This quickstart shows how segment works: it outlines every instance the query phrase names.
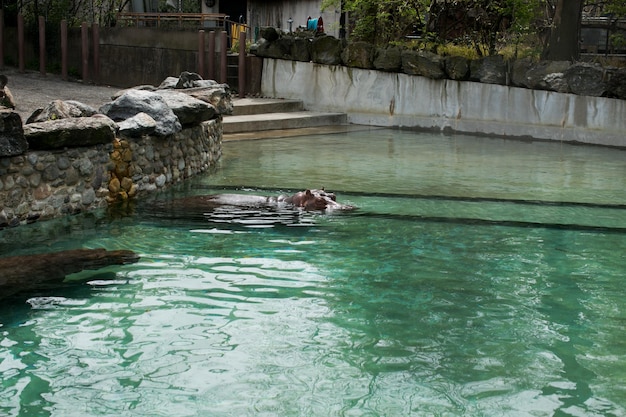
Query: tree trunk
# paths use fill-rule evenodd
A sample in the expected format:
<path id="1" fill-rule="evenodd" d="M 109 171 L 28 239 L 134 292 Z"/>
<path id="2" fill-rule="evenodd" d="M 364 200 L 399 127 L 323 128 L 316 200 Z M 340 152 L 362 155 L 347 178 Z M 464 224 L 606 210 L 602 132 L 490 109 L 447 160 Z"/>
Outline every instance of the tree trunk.
<path id="1" fill-rule="evenodd" d="M 583 2 L 583 0 L 558 0 L 556 6 L 549 39 L 548 44 L 542 55 L 542 59 L 573 61 L 579 58 L 579 43 L 580 25 Z"/>

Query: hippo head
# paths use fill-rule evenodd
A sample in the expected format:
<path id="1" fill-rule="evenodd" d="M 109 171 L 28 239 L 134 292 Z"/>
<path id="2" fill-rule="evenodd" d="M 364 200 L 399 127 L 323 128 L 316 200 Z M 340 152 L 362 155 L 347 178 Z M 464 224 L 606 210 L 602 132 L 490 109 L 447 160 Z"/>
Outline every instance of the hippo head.
<path id="1" fill-rule="evenodd" d="M 334 193 L 329 193 L 324 190 L 319 190 L 315 189 L 311 190 L 307 190 L 296 193 L 288 199 L 290 203 L 307 211 L 324 210 L 352 210 L 356 208 L 353 206 L 340 204 L 336 202 L 336 197 Z"/>

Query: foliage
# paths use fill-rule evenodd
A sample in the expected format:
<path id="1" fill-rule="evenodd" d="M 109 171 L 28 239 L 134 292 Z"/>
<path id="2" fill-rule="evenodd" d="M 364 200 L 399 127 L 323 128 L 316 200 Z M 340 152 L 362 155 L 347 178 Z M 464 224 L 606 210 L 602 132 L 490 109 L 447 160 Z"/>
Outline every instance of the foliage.
<path id="1" fill-rule="evenodd" d="M 130 0 L 26 0 L 21 3 L 20 13 L 24 16 L 26 25 L 36 25 L 39 16 L 43 16 L 47 22 L 56 25 L 65 19 L 70 27 L 79 26 L 82 22 L 97 23 L 101 26 L 109 26 L 115 22 L 115 15 L 119 12 L 123 10 Z"/>
<path id="2" fill-rule="evenodd" d="M 334 8 L 350 13 L 353 17 L 350 30 L 351 36 L 357 39 L 364 40 L 377 44 L 386 44 L 395 40 L 401 39 L 424 26 L 423 19 L 427 12 L 430 0 L 389 0 L 382 2 L 378 0 L 322 0 L 322 10 Z"/>

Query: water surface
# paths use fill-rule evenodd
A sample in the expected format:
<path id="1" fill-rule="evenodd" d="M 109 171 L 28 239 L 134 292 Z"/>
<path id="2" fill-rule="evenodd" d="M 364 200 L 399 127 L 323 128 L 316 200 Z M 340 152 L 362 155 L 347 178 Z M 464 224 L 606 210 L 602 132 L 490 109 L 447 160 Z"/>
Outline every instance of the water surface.
<path id="1" fill-rule="evenodd" d="M 225 143 L 220 170 L 127 210 L 102 212 L 0 231 L 0 250 L 4 256 L 81 247 L 131 249 L 141 254 L 141 262 L 70 277 L 74 285 L 6 299 L 0 309 L 0 416 L 84 416 L 626 416 L 626 306 L 624 290 L 626 235 L 626 151 L 614 149 L 374 129 L 346 134 Z M 322 186 L 337 193 L 339 199 L 359 206 L 358 212 L 334 215 L 246 209 L 200 213 L 171 208 L 166 202 L 185 195 L 221 192 L 272 194 Z"/>

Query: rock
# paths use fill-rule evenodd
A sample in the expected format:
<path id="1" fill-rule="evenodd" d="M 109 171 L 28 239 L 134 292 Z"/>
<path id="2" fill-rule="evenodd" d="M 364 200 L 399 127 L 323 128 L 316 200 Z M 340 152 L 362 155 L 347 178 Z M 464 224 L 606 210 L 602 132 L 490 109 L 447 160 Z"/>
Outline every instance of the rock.
<path id="1" fill-rule="evenodd" d="M 531 64 L 529 69 L 525 61 L 518 63 L 513 63 L 512 79 L 515 84 L 532 89 L 538 89 L 563 92 L 568 92 L 569 89 L 563 76 L 565 70 L 569 69 L 570 63 L 566 61 L 541 61 L 535 64 Z M 526 69 L 525 74 L 519 74 Z"/>
<path id="2" fill-rule="evenodd" d="M 374 58 L 375 49 L 373 45 L 367 42 L 358 41 L 348 43 L 341 53 L 342 62 L 349 67 L 368 69 L 374 68 L 373 62 Z"/>
<path id="3" fill-rule="evenodd" d="M 440 79 L 445 78 L 445 74 L 443 70 L 443 58 L 436 54 L 426 51 L 420 51 L 406 50 L 402 52 L 402 68 L 404 73 L 411 75 L 415 75 L 424 76 L 433 79 Z"/>
<path id="4" fill-rule="evenodd" d="M 73 117 L 90 117 L 98 114 L 98 111 L 94 108 L 88 105 L 78 101 L 74 100 L 66 100 L 65 103 L 72 108 L 72 114 L 77 114 Z"/>
<path id="5" fill-rule="evenodd" d="M 67 101 L 59 100 L 54 100 L 43 108 L 35 110 L 31 116 L 27 119 L 26 124 L 67 118 L 84 117 L 89 117 L 97 114 L 97 111 L 93 108 L 85 104 L 72 100 Z"/>
<path id="6" fill-rule="evenodd" d="M 469 65 L 469 60 L 461 56 L 448 56 L 444 58 L 444 68 L 445 72 L 450 79 L 460 81 L 468 79 L 470 70 Z"/>
<path id="7" fill-rule="evenodd" d="M 511 84 L 515 86 L 522 87 L 527 87 L 528 81 L 526 77 L 527 72 L 531 70 L 534 67 L 535 63 L 530 57 L 527 57 L 514 60 L 511 66 Z"/>
<path id="8" fill-rule="evenodd" d="M 291 47 L 290 54 L 293 60 L 304 62 L 309 62 L 311 59 L 311 54 L 312 38 L 300 37 L 296 37 Z"/>
<path id="9" fill-rule="evenodd" d="M 604 69 L 600 66 L 587 63 L 577 63 L 570 66 L 563 74 L 565 81 L 566 81 L 570 91 L 575 94 L 590 96 L 602 96 L 606 94 L 608 86 L 604 79 Z"/>
<path id="10" fill-rule="evenodd" d="M 117 121 L 125 120 L 141 112 L 145 113 L 154 119 L 157 123 L 154 133 L 159 136 L 165 136 L 180 132 L 183 129 L 181 123 L 173 111 L 167 104 L 164 98 L 159 93 L 148 91 L 130 89 L 112 102 L 106 104 L 100 108 L 100 112 Z"/>
<path id="11" fill-rule="evenodd" d="M 28 144 L 24 136 L 22 121 L 20 115 L 15 112 L 7 110 L 0 110 L 0 157 L 19 155 L 25 153 L 28 148 Z"/>
<path id="12" fill-rule="evenodd" d="M 8 78 L 4 75 L 0 75 L 0 108 L 15 109 L 16 105 L 12 94 L 8 87 L 7 88 Z"/>
<path id="13" fill-rule="evenodd" d="M 132 137 L 139 137 L 152 134 L 156 130 L 157 122 L 152 117 L 145 113 L 141 112 L 123 121 L 118 122 L 117 125 L 119 129 L 119 133 L 125 136 Z"/>
<path id="14" fill-rule="evenodd" d="M 375 58 L 373 64 L 374 68 L 378 70 L 390 72 L 400 72 L 402 65 L 401 49 L 398 47 L 391 46 L 393 47 L 381 48 L 377 49 L 375 54 Z"/>
<path id="15" fill-rule="evenodd" d="M 115 100 L 125 93 L 130 90 L 155 91 L 158 88 L 151 85 L 140 85 L 138 86 L 118 91 L 111 96 L 111 100 Z M 162 88 L 170 88 L 174 89 L 177 82 L 178 78 L 174 77 L 169 77 L 166 79 L 168 82 L 167 87 Z M 175 80 L 173 84 L 169 85 L 169 80 Z M 165 80 L 162 84 L 166 82 Z"/>
<path id="16" fill-rule="evenodd" d="M 313 62 L 326 65 L 337 65 L 341 64 L 342 43 L 340 40 L 328 35 L 322 35 L 324 36 L 319 36 L 313 39 L 311 47 L 311 58 Z"/>
<path id="17" fill-rule="evenodd" d="M 219 84 L 215 83 L 206 87 L 200 86 L 193 88 L 183 90 L 184 93 L 199 100 L 203 101 L 212 105 L 218 114 L 225 115 L 232 114 L 234 108 L 230 89 L 227 84 Z"/>
<path id="18" fill-rule="evenodd" d="M 478 81 L 484 83 L 505 85 L 507 81 L 507 67 L 503 57 L 500 55 L 492 55 L 494 56 L 489 56 L 476 60 L 470 61 L 470 81 Z"/>
<path id="19" fill-rule="evenodd" d="M 279 38 L 279 34 L 277 30 L 273 27 L 262 27 L 260 30 L 260 36 L 265 39 L 269 42 L 273 42 Z"/>
<path id="20" fill-rule="evenodd" d="M 164 100 L 166 104 L 178 118 L 181 124 L 185 126 L 193 125 L 197 125 L 204 121 L 214 119 L 217 113 L 215 108 L 210 104 L 204 101 L 195 98 L 185 93 L 169 90 L 162 90 L 158 92 Z"/>
<path id="21" fill-rule="evenodd" d="M 626 100 L 626 68 L 621 68 L 616 70 L 612 73 L 608 83 L 608 91 L 610 96 L 615 98 L 622 99 Z"/>
<path id="22" fill-rule="evenodd" d="M 291 37 L 282 37 L 270 42 L 262 43 L 257 50 L 257 55 L 259 56 L 278 59 L 291 59 L 291 50 L 295 40 Z"/>
<path id="23" fill-rule="evenodd" d="M 175 89 L 178 84 L 179 78 L 177 77 L 167 77 L 166 79 L 162 81 L 160 85 L 152 90 L 152 91 L 162 89 Z M 125 92 L 129 90 L 126 90 L 122 92 Z"/>
<path id="24" fill-rule="evenodd" d="M 175 88 L 179 89 L 188 88 L 194 87 L 194 82 L 197 81 L 202 80 L 202 78 L 199 74 L 185 71 L 180 74 L 180 75 L 176 84 Z"/>
<path id="25" fill-rule="evenodd" d="M 115 124 L 110 118 L 100 115 L 89 117 L 53 120 L 28 124 L 24 126 L 24 136 L 31 149 L 58 149 L 66 147 L 77 147 L 90 146 L 98 144 L 111 143 L 115 137 Z"/>

